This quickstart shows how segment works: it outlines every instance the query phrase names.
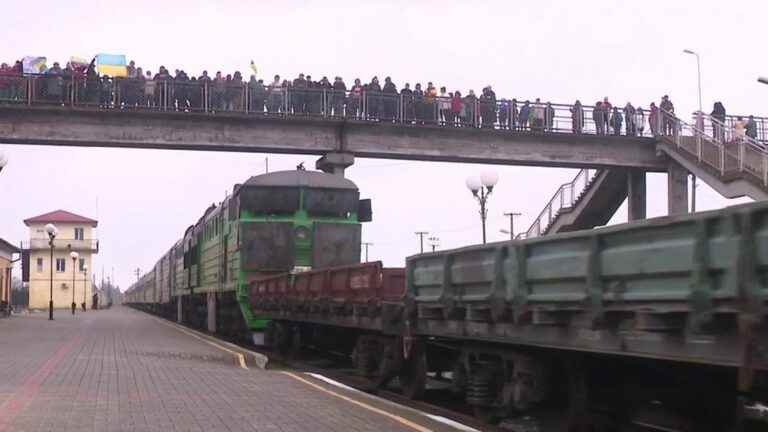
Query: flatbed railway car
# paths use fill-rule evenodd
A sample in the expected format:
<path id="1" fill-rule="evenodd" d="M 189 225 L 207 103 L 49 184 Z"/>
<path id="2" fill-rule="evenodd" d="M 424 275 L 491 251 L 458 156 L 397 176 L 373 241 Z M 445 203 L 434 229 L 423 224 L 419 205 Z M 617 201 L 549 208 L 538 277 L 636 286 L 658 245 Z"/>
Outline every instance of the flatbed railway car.
<path id="1" fill-rule="evenodd" d="M 211 205 L 158 262 L 153 269 L 141 278 L 128 292 L 128 299 L 138 307 L 199 328 L 231 336 L 243 336 L 251 333 L 255 341 L 260 341 L 268 321 L 253 313 L 248 300 L 249 286 L 258 279 L 275 274 L 307 270 L 312 268 L 360 263 L 361 223 L 371 220 L 370 200 L 360 200 L 357 186 L 351 181 L 339 176 L 318 172 L 297 170 L 276 172 L 252 177 L 242 184 L 235 185 L 233 192 L 217 205 Z"/>
<path id="2" fill-rule="evenodd" d="M 255 312 L 270 320 L 266 341 L 285 353 L 310 345 L 348 353 L 355 361 L 360 372 L 382 385 L 397 376 L 404 392 L 411 397 L 423 396 L 428 376 L 448 378 L 454 391 L 486 419 L 529 416 L 549 419 L 551 413 L 567 413 L 568 430 L 758 431 L 768 428 L 768 251 L 768 203 L 758 203 L 691 215 L 660 218 L 604 228 L 409 256 L 405 269 L 385 269 L 379 262 L 268 277 L 251 284 L 250 303 Z"/>

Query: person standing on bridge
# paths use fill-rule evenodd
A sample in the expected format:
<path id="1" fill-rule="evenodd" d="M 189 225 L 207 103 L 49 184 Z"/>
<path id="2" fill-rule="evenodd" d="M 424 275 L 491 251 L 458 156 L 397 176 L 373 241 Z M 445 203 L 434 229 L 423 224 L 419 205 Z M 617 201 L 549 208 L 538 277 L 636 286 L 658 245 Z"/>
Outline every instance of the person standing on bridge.
<path id="1" fill-rule="evenodd" d="M 603 121 L 604 114 L 603 113 L 603 108 L 602 101 L 597 101 L 592 112 L 592 117 L 595 125 L 596 135 L 605 135 L 605 125 Z"/>
<path id="2" fill-rule="evenodd" d="M 401 97 L 402 101 L 403 117 L 405 123 L 410 124 L 413 122 L 415 114 L 414 111 L 414 107 L 413 92 L 410 87 L 410 83 L 405 83 L 404 88 L 400 92 Z"/>
<path id="3" fill-rule="evenodd" d="M 572 130 L 574 134 L 580 134 L 583 132 L 584 118 L 584 113 L 582 105 L 580 101 L 576 100 L 574 104 L 570 109 L 572 116 Z"/>
<path id="4" fill-rule="evenodd" d="M 634 121 L 634 126 L 636 130 L 638 136 L 643 136 L 644 127 L 645 119 L 644 112 L 642 107 L 638 107 L 635 112 Z"/>
<path id="5" fill-rule="evenodd" d="M 623 110 L 624 112 L 624 117 L 626 121 L 626 136 L 636 136 L 636 130 L 634 120 L 635 122 L 635 115 L 636 111 L 633 105 L 628 101 Z"/>
<path id="6" fill-rule="evenodd" d="M 273 81 L 270 85 L 268 90 L 269 92 L 268 113 L 273 114 L 278 113 L 282 104 L 283 98 L 283 90 L 281 82 L 279 75 L 275 75 Z"/>
<path id="7" fill-rule="evenodd" d="M 395 120 L 397 103 L 399 99 L 397 89 L 394 83 L 392 82 L 391 77 L 385 77 L 385 83 L 382 90 L 383 94 L 383 113 L 382 118 L 384 121 L 391 122 Z"/>
<path id="8" fill-rule="evenodd" d="M 755 140 L 757 139 L 757 124 L 755 120 L 753 115 L 750 115 L 746 123 L 746 130 L 745 132 L 746 136 Z"/>
<path id="9" fill-rule="evenodd" d="M 346 97 L 346 92 L 347 88 L 343 80 L 340 76 L 335 76 L 334 82 L 332 86 L 333 90 L 333 94 L 331 99 L 333 108 L 333 116 L 338 117 L 344 117 L 344 101 Z"/>
<path id="10" fill-rule="evenodd" d="M 295 114 L 303 114 L 306 112 L 305 95 L 305 90 L 308 86 L 304 74 L 300 73 L 297 78 L 294 79 L 289 94 L 289 111 L 291 111 Z"/>
<path id="11" fill-rule="evenodd" d="M 623 121 L 622 115 L 620 111 L 619 112 L 617 107 L 613 107 L 611 118 L 611 125 L 613 129 L 613 135 L 617 136 L 621 135 L 621 129 Z"/>
<path id="12" fill-rule="evenodd" d="M 530 103 L 527 99 L 523 105 L 520 109 L 518 120 L 519 130 L 523 131 L 528 128 L 529 120 L 531 112 Z"/>
<path id="13" fill-rule="evenodd" d="M 723 125 L 725 124 L 726 114 L 726 110 L 721 102 L 715 102 L 713 109 L 711 113 L 713 132 L 714 137 L 721 142 L 724 141 L 724 132 Z"/>
<path id="14" fill-rule="evenodd" d="M 416 83 L 413 91 L 414 109 L 416 124 L 424 124 L 424 105 L 423 101 L 424 97 L 424 93 L 422 89 L 421 83 Z"/>
<path id="15" fill-rule="evenodd" d="M 349 97 L 347 104 L 347 116 L 351 117 L 355 119 L 360 119 L 362 112 L 361 113 L 364 88 L 360 79 L 356 78 L 353 85 L 350 90 Z"/>
<path id="16" fill-rule="evenodd" d="M 547 101 L 545 109 L 545 120 L 546 128 L 548 132 L 553 132 L 554 128 L 555 111 L 551 103 Z"/>
<path id="17" fill-rule="evenodd" d="M 662 134 L 667 135 L 672 135 L 674 127 L 674 106 L 670 99 L 669 99 L 668 95 L 664 95 L 660 104 L 660 114 L 662 118 Z"/>
<path id="18" fill-rule="evenodd" d="M 462 114 L 462 109 L 463 105 L 461 92 L 457 90 L 453 94 L 451 101 L 451 109 L 453 122 L 452 126 L 461 127 L 464 120 Z"/>
<path id="19" fill-rule="evenodd" d="M 511 102 L 510 109 L 510 115 L 509 122 L 510 130 L 514 131 L 518 130 L 519 122 L 519 111 L 517 101 L 514 97 Z"/>
<path id="20" fill-rule="evenodd" d="M 609 101 L 607 95 L 603 100 L 602 104 L 602 108 L 604 127 L 605 134 L 610 134 L 610 120 L 612 109 L 612 105 Z"/>
<path id="21" fill-rule="evenodd" d="M 381 93 L 382 90 L 377 76 L 374 76 L 369 84 L 365 88 L 364 96 L 365 98 L 367 115 L 368 119 L 375 120 L 379 118 L 380 111 Z"/>

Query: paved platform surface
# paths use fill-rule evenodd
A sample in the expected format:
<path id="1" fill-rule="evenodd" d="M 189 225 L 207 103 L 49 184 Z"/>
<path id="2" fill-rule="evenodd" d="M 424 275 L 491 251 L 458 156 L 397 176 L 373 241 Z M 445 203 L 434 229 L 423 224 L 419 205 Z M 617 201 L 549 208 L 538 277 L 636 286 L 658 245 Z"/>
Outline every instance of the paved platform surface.
<path id="1" fill-rule="evenodd" d="M 447 431 L 456 429 L 374 397 L 338 388 L 306 375 L 242 368 L 236 365 L 231 355 L 150 315 L 123 307 L 117 307 L 110 310 L 79 312 L 74 318 L 66 311 L 56 311 L 55 321 L 47 321 L 47 314 L 19 315 L 0 320 L 0 431 L 258 431 L 281 432 L 306 431 Z"/>

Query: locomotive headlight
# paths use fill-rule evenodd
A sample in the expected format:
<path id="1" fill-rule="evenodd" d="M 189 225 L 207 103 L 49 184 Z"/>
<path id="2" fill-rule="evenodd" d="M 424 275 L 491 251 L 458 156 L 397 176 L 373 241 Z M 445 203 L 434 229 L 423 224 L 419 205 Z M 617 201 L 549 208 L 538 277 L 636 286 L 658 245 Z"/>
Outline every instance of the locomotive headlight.
<path id="1" fill-rule="evenodd" d="M 310 233 L 308 228 L 303 226 L 299 226 L 295 228 L 295 236 L 297 240 L 301 241 L 305 241 L 309 239 L 309 237 Z"/>

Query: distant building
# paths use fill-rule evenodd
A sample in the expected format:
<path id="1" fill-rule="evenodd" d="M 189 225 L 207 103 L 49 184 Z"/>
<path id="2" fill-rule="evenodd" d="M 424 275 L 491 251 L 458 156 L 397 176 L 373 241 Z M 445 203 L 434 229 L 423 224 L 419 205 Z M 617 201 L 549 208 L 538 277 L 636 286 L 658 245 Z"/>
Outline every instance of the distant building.
<path id="1" fill-rule="evenodd" d="M 93 235 L 93 228 L 97 227 L 98 221 L 63 210 L 58 210 L 24 220 L 30 231 L 29 243 L 23 245 L 23 281 L 29 283 L 29 309 L 48 309 L 51 286 L 51 269 L 53 269 L 53 296 L 54 308 L 69 308 L 73 298 L 73 289 L 75 302 L 79 306 L 84 301 L 89 307 L 91 302 L 91 287 L 92 255 L 99 252 L 99 242 Z M 53 261 L 51 261 L 51 250 L 45 226 L 50 223 L 55 225 L 58 231 L 54 242 Z M 73 251 L 80 254 L 74 268 L 70 255 Z M 73 288 L 73 272 L 75 280 Z"/>
<path id="2" fill-rule="evenodd" d="M 12 266 L 12 255 L 21 251 L 19 249 L 8 242 L 0 238 L 0 316 L 5 315 L 9 309 L 8 306 L 10 304 L 11 292 Z"/>

